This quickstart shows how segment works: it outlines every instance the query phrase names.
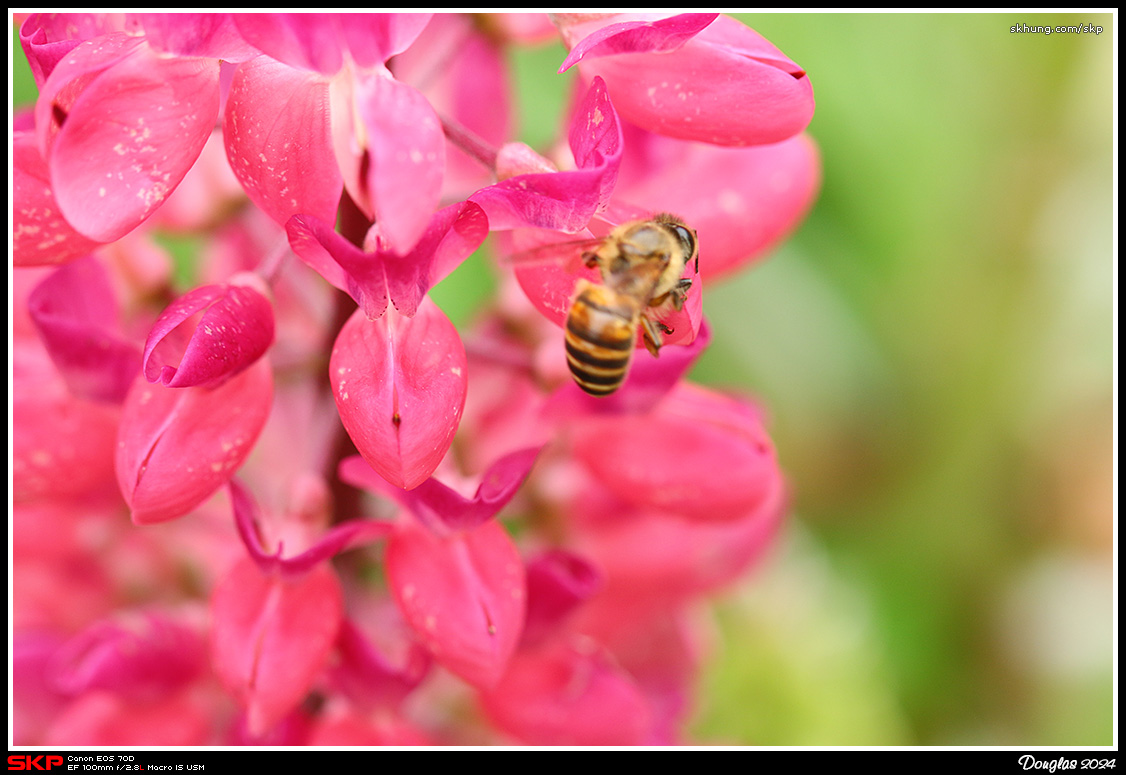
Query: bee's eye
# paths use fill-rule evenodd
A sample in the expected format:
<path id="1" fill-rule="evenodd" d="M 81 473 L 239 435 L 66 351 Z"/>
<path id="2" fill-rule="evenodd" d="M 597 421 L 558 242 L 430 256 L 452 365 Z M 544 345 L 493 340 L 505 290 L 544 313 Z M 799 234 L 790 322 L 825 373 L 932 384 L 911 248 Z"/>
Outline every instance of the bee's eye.
<path id="1" fill-rule="evenodd" d="M 695 252 L 697 240 L 695 234 L 685 226 L 678 224 L 668 224 L 676 236 L 678 240 L 686 258 L 692 257 Z"/>

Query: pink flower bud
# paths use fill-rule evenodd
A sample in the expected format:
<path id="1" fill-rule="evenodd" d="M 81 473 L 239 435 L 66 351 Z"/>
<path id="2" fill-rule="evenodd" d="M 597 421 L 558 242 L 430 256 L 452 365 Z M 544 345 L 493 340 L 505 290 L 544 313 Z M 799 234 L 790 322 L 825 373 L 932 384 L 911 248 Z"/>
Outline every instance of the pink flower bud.
<path id="1" fill-rule="evenodd" d="M 175 388 L 198 386 L 215 387 L 247 368 L 265 353 L 274 340 L 274 318 L 267 285 L 254 273 L 240 273 L 227 284 L 203 286 L 184 295 L 161 313 L 149 334 L 143 354 L 143 368 L 147 380 Z"/>
<path id="2" fill-rule="evenodd" d="M 341 585 L 328 564 L 319 564 L 299 578 L 291 580 L 263 575 L 248 558 L 240 562 L 215 590 L 212 599 L 212 632 L 211 647 L 213 664 L 222 682 L 246 710 L 249 731 L 253 735 L 260 735 L 284 717 L 299 704 L 323 669 L 336 637 L 343 613 Z"/>
<path id="3" fill-rule="evenodd" d="M 330 377 L 341 420 L 364 460 L 391 484 L 409 490 L 424 482 L 436 468 L 450 446 L 463 409 L 466 392 L 466 357 L 456 329 L 435 304 L 424 298 L 414 318 L 405 318 L 391 309 L 379 320 L 371 321 L 358 309 L 342 328 L 334 346 L 330 363 Z"/>
<path id="4" fill-rule="evenodd" d="M 412 522 L 404 522 L 388 540 L 385 557 L 388 580 L 401 611 L 421 642 L 443 666 L 475 686 L 491 686 L 500 678 L 518 642 L 524 621 L 525 583 L 522 561 L 504 529 L 493 520 L 469 532 L 443 538 Z"/>
<path id="5" fill-rule="evenodd" d="M 116 463 L 118 485 L 132 511 L 135 524 L 149 524 L 179 517 L 193 509 L 230 479 L 250 452 L 270 412 L 272 400 L 272 373 L 268 363 L 261 359 L 252 366 L 216 388 L 170 388 L 137 379 L 125 400 L 119 432 Z"/>

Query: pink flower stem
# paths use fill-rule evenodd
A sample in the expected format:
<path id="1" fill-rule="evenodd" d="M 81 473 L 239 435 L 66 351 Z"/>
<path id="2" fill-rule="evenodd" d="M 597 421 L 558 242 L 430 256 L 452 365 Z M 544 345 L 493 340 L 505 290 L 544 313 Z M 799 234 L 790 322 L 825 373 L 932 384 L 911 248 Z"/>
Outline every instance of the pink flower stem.
<path id="1" fill-rule="evenodd" d="M 361 514 L 362 491 L 344 482 L 337 474 L 338 466 L 343 459 L 359 453 L 342 423 L 337 422 L 333 439 L 328 448 L 327 458 L 322 469 L 325 481 L 329 482 L 332 499 L 332 524 L 353 518 Z M 355 246 L 361 246 L 372 223 L 344 189 L 338 208 L 338 232 Z M 355 301 L 345 292 L 337 291 L 334 296 L 332 318 L 325 331 L 325 343 L 321 350 L 326 354 L 326 360 L 322 368 L 322 373 L 327 373 L 327 355 L 331 352 L 341 329 L 357 308 Z M 332 389 L 330 381 L 326 379 L 321 382 L 322 387 L 330 393 Z"/>
<path id="2" fill-rule="evenodd" d="M 292 254 L 287 239 L 283 236 L 277 243 L 272 251 L 263 258 L 256 269 L 257 273 L 272 287 L 275 283 L 287 257 Z"/>
<path id="3" fill-rule="evenodd" d="M 527 373 L 534 373 L 534 365 L 530 354 L 519 346 L 511 345 L 488 336 L 479 336 L 462 340 L 468 357 L 480 359 Z"/>
<path id="4" fill-rule="evenodd" d="M 445 136 L 456 146 L 490 170 L 495 172 L 498 151 L 477 135 L 465 127 L 443 115 L 439 115 Z"/>

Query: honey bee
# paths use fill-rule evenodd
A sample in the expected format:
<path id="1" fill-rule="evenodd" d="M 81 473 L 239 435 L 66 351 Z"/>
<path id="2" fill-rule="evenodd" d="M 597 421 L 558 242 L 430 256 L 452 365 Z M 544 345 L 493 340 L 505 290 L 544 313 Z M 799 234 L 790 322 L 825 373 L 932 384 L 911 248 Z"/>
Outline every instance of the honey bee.
<path id="1" fill-rule="evenodd" d="M 605 396 L 617 391 L 627 376 L 639 328 L 646 348 L 656 358 L 662 345 L 662 334 L 670 334 L 674 331 L 653 316 L 660 308 L 668 304 L 678 311 L 682 308 L 692 283 L 690 278 L 680 278 L 686 267 L 694 261 L 698 271 L 698 237 L 678 216 L 657 213 L 652 219 L 632 221 L 618 225 L 596 248 L 581 255 L 587 267 L 599 269 L 602 281 L 600 285 L 581 278 L 576 284 L 565 325 L 565 344 L 568 366 L 577 385 L 590 395 Z"/>

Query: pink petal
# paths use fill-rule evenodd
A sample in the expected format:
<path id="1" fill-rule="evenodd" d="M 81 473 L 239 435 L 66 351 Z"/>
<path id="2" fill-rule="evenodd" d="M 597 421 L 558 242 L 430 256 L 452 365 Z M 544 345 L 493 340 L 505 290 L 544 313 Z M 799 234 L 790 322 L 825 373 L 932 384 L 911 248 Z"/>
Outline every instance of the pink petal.
<path id="1" fill-rule="evenodd" d="M 206 650 L 202 637 L 192 629 L 168 616 L 153 612 L 148 612 L 96 622 L 68 641 L 54 657 L 52 671 L 57 686 L 69 694 L 79 694 L 96 689 L 105 689 L 133 697 L 166 694 L 192 682 L 206 670 Z"/>
<path id="2" fill-rule="evenodd" d="M 125 400 L 119 432 L 116 465 L 118 485 L 132 511 L 134 524 L 149 524 L 183 516 L 229 480 L 250 452 L 271 410 L 273 387 L 272 371 L 268 362 L 261 360 L 217 388 L 170 388 L 137 379 Z"/>
<path id="3" fill-rule="evenodd" d="M 776 144 L 741 148 L 721 148 L 700 143 L 687 143 L 647 133 L 630 127 L 628 149 L 638 162 L 635 166 L 624 163 L 623 170 L 634 166 L 644 171 L 622 175 L 618 189 L 619 196 L 648 208 L 675 212 L 697 231 L 700 242 L 700 269 L 705 279 L 726 276 L 768 253 L 797 228 L 809 211 L 817 195 L 821 179 L 820 156 L 816 145 L 805 133 Z M 647 162 L 653 157 L 663 160 L 659 165 Z"/>
<path id="4" fill-rule="evenodd" d="M 466 391 L 466 356 L 456 329 L 432 301 L 424 299 L 414 318 L 405 318 L 390 309 L 380 320 L 369 321 L 360 309 L 348 320 L 338 335 L 331 357 L 330 374 L 335 399 L 343 424 L 362 456 L 385 479 L 396 486 L 411 489 L 422 483 L 435 469 L 450 446 L 464 406 Z"/>
<path id="5" fill-rule="evenodd" d="M 398 747 L 415 746 L 432 746 L 438 744 L 413 724 L 396 718 L 383 718 L 373 719 L 369 716 L 355 711 L 336 711 L 320 719 L 311 734 L 308 744 L 314 746 L 338 747 L 345 746 L 394 746 Z"/>
<path id="6" fill-rule="evenodd" d="M 527 564 L 527 618 L 521 644 L 525 646 L 536 645 L 557 630 L 562 621 L 576 608 L 595 594 L 601 588 L 603 581 L 602 573 L 582 556 L 563 550 L 553 550 L 544 553 Z"/>
<path id="7" fill-rule="evenodd" d="M 341 462 L 339 469 L 341 479 L 355 486 L 364 488 L 392 499 L 411 512 L 420 522 L 441 535 L 474 529 L 499 513 L 515 494 L 530 472 L 541 448 L 537 447 L 513 452 L 494 462 L 484 474 L 474 496 L 469 499 L 432 477 L 413 489 L 406 490 L 392 485 L 381 477 L 360 457 L 351 457 Z"/>
<path id="8" fill-rule="evenodd" d="M 442 665 L 475 686 L 490 686 L 499 679 L 519 640 L 524 618 L 525 588 L 523 563 L 504 529 L 496 522 L 488 522 L 473 531 L 444 539 L 408 521 L 389 538 L 385 558 L 388 581 L 399 607 L 419 639 Z"/>
<path id="9" fill-rule="evenodd" d="M 585 227 L 593 215 L 606 207 L 615 184 L 623 150 L 621 127 L 615 108 L 611 103 L 604 82 L 595 78 L 571 124 L 569 140 L 578 170 L 529 174 L 512 177 L 474 193 L 470 199 L 482 206 L 488 216 L 491 230 L 534 227 L 574 233 Z"/>
<path id="10" fill-rule="evenodd" d="M 586 79 L 604 78 L 621 117 L 658 134 L 722 145 L 748 145 L 781 142 L 806 128 L 814 112 L 813 91 L 805 72 L 759 34 L 730 17 L 722 16 L 676 50 L 666 53 L 626 53 L 583 59 L 579 66 Z M 577 46 L 581 37 L 607 25 L 604 20 L 574 27 L 566 33 Z M 617 16 L 613 22 L 629 21 L 640 14 Z"/>
<path id="11" fill-rule="evenodd" d="M 332 669 L 332 682 L 354 704 L 369 711 L 377 708 L 396 709 L 430 672 L 431 660 L 429 653 L 416 643 L 410 643 L 404 665 L 396 666 L 369 642 L 360 629 L 347 620 L 343 620 L 337 642 L 339 663 Z"/>
<path id="12" fill-rule="evenodd" d="M 652 745 L 683 745 L 685 724 L 693 710 L 701 663 L 706 657 L 708 632 L 702 631 L 698 617 L 666 598 L 641 600 L 630 590 L 609 589 L 583 608 L 572 628 L 590 636 L 606 646 L 621 666 L 634 678 L 648 701 L 654 725 L 645 744 Z"/>
<path id="13" fill-rule="evenodd" d="M 215 386 L 246 369 L 266 352 L 274 340 L 274 316 L 267 286 L 253 273 L 243 273 L 233 278 L 229 284 L 199 287 L 181 297 L 161 313 L 148 336 L 143 354 L 143 369 L 149 382 L 159 381 L 167 387 Z M 190 337 L 184 349 L 168 336 L 197 315 L 201 315 L 192 331 L 181 330 L 179 338 Z M 182 354 L 178 366 L 172 364 L 178 351 Z"/>
<path id="14" fill-rule="evenodd" d="M 313 718 L 303 707 L 299 706 L 266 729 L 252 732 L 248 716 L 245 711 L 239 713 L 233 725 L 228 729 L 224 744 L 240 746 L 299 746 L 308 745 Z"/>
<path id="15" fill-rule="evenodd" d="M 211 648 L 213 664 L 220 679 L 246 710 L 249 730 L 252 735 L 259 735 L 283 718 L 300 703 L 324 668 L 337 634 L 343 614 L 343 600 L 339 581 L 330 566 L 321 563 L 300 578 L 290 580 L 263 575 L 250 559 L 240 561 L 214 591 L 211 604 L 212 624 Z"/>
<path id="16" fill-rule="evenodd" d="M 337 524 L 327 531 L 313 547 L 295 556 L 282 557 L 283 546 L 280 540 L 273 554 L 268 554 L 263 547 L 259 527 L 259 510 L 250 493 L 234 478 L 228 484 L 236 526 L 247 552 L 264 575 L 277 574 L 287 578 L 298 577 L 323 562 L 346 550 L 375 541 L 387 535 L 392 529 L 392 523 L 356 519 Z"/>
<path id="17" fill-rule="evenodd" d="M 383 268 L 377 256 L 367 253 L 337 233 L 331 223 L 312 215 L 298 214 L 286 221 L 286 230 L 290 246 L 297 255 L 334 287 L 349 293 L 370 319 L 377 319 L 385 311 L 388 299 Z"/>
<path id="18" fill-rule="evenodd" d="M 424 96 L 413 87 L 395 80 L 386 69 L 355 75 L 351 109 L 364 134 L 358 138 L 336 138 L 336 151 L 349 193 L 364 212 L 374 219 L 389 248 L 400 255 L 410 251 L 426 229 L 439 202 L 445 165 L 445 139 L 438 116 Z"/>
<path id="19" fill-rule="evenodd" d="M 79 234 L 60 212 L 51 187 L 49 170 L 40 153 L 36 133 L 29 131 L 14 131 L 13 136 L 13 166 L 12 171 L 13 265 L 18 267 L 47 265 L 62 263 L 87 254 L 100 244 Z"/>
<path id="20" fill-rule="evenodd" d="M 352 59 L 362 67 L 381 65 L 392 56 L 406 49 L 428 23 L 431 14 L 395 14 L 257 13 L 233 15 L 239 31 L 247 41 L 274 59 L 295 67 L 311 70 L 330 75 L 340 70 L 344 62 L 343 52 L 347 51 Z"/>
<path id="21" fill-rule="evenodd" d="M 422 92 L 438 114 L 445 116 L 492 147 L 501 146 L 512 134 L 511 87 L 505 51 L 480 30 L 480 16 L 435 14 L 423 32 L 411 47 L 394 58 L 389 65 L 396 78 Z M 479 159 L 472 157 L 447 138 L 443 201 L 464 199 L 474 191 L 493 182 L 491 171 Z M 444 63 L 436 71 L 436 62 Z"/>
<path id="22" fill-rule="evenodd" d="M 20 42 L 29 64 L 37 86 L 42 87 L 58 62 L 83 41 L 124 28 L 125 20 L 123 14 L 85 13 L 37 13 L 29 16 L 20 27 Z"/>
<path id="23" fill-rule="evenodd" d="M 532 45 L 538 45 L 556 37 L 556 29 L 549 14 L 543 13 L 500 12 L 480 15 L 488 29 L 501 37 L 505 42 Z"/>
<path id="24" fill-rule="evenodd" d="M 19 338 L 13 344 L 12 421 L 12 493 L 14 500 L 21 501 L 72 496 L 92 496 L 113 481 L 113 453 L 121 411 L 118 406 L 74 397 L 67 388 L 47 354 L 37 343 Z"/>
<path id="25" fill-rule="evenodd" d="M 152 698 L 143 701 L 104 691 L 95 691 L 82 695 L 61 712 L 45 735 L 44 744 L 52 747 L 67 746 L 101 746 L 115 748 L 150 746 L 188 747 L 208 744 L 214 709 L 205 706 L 198 697 L 186 692 Z"/>
<path id="26" fill-rule="evenodd" d="M 593 58 L 626 53 L 667 53 L 678 49 L 714 21 L 720 14 L 682 14 L 653 21 L 630 21 L 611 24 L 596 30 L 573 47 L 557 72 L 562 73 L 585 57 Z"/>
<path id="27" fill-rule="evenodd" d="M 239 65 L 233 77 L 223 119 L 224 140 L 231 168 L 251 199 L 278 223 L 284 225 L 293 214 L 306 213 L 334 224 L 343 182 L 334 156 L 328 105 L 328 84 L 322 77 L 292 69 L 267 57 L 258 57 Z"/>
<path id="28" fill-rule="evenodd" d="M 772 445 L 760 422 L 727 405 L 727 400 L 702 389 L 680 385 L 649 416 L 623 415 L 588 420 L 574 429 L 574 454 L 594 478 L 625 502 L 638 506 L 676 513 L 697 521 L 714 522 L 738 519 L 762 505 L 781 489 L 781 475 Z"/>
<path id="29" fill-rule="evenodd" d="M 488 232 L 488 223 L 482 210 L 472 202 L 461 202 L 443 209 L 433 215 L 426 231 L 411 251 L 403 256 L 378 247 L 371 253 L 354 246 L 324 222 L 309 216 L 294 216 L 286 226 L 292 249 L 332 284 L 350 294 L 370 320 L 383 316 L 389 295 L 397 310 L 408 317 L 414 315 L 422 298 L 431 287 L 445 277 L 482 243 Z"/>
<path id="30" fill-rule="evenodd" d="M 50 679 L 48 667 L 62 642 L 62 635 L 53 632 L 15 629 L 10 634 L 9 658 L 10 674 L 10 710 L 11 746 L 40 745 L 46 727 L 58 714 L 65 703 L 65 698 Z"/>
<path id="31" fill-rule="evenodd" d="M 123 400 L 138 371 L 140 353 L 137 347 L 125 339 L 120 332 L 117 307 L 107 273 L 99 262 L 91 256 L 70 263 L 60 268 L 36 287 L 28 298 L 28 310 L 56 366 L 75 396 L 116 403 Z"/>
<path id="32" fill-rule="evenodd" d="M 591 522 L 578 546 L 600 567 L 616 588 L 636 598 L 648 600 L 661 607 L 679 599 L 690 600 L 724 587 L 739 578 L 772 547 L 783 521 L 787 505 L 785 489 L 780 483 L 759 505 L 737 519 L 720 522 L 689 520 L 671 514 L 631 512 L 629 506 L 619 501 L 596 503 L 588 496 L 576 504 L 576 512 Z"/>
<path id="33" fill-rule="evenodd" d="M 492 722 L 525 744 L 585 746 L 636 745 L 645 742 L 651 723 L 650 712 L 645 699 L 631 677 L 615 664 L 611 656 L 591 641 L 577 640 L 539 650 L 523 651 L 514 657 L 502 681 L 491 690 L 481 695 L 481 703 Z"/>
<path id="34" fill-rule="evenodd" d="M 178 56 L 214 57 L 229 62 L 240 62 L 257 55 L 258 51 L 243 40 L 229 13 L 137 13 L 130 16 L 143 28 L 146 39 L 157 51 Z"/>
<path id="35" fill-rule="evenodd" d="M 217 60 L 161 57 L 148 47 L 106 36 L 77 46 L 51 74 L 38 100 L 36 121 L 42 137 L 58 128 L 51 141 L 48 159 L 53 191 L 63 214 L 79 233 L 105 243 L 118 239 L 146 220 L 172 191 L 195 162 L 211 132 L 219 109 L 219 64 Z M 55 97 L 70 97 L 77 93 L 70 105 L 60 105 Z"/>

